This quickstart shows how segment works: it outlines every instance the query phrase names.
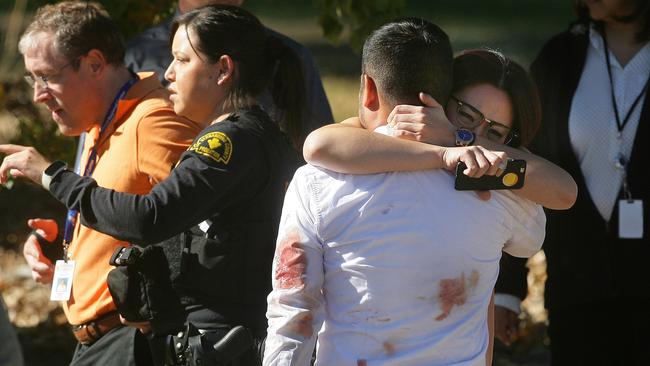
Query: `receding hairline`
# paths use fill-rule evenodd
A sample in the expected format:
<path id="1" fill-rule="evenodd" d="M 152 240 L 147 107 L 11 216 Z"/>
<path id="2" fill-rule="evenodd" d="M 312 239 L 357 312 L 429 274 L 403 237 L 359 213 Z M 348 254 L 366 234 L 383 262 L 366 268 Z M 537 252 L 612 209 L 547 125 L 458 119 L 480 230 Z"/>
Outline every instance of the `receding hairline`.
<path id="1" fill-rule="evenodd" d="M 66 57 L 60 50 L 55 34 L 47 31 L 36 30 L 24 34 L 19 41 L 18 45 L 18 49 L 21 55 L 24 57 L 29 53 L 33 55 L 35 50 L 38 55 L 48 54 L 57 59 L 66 59 Z"/>

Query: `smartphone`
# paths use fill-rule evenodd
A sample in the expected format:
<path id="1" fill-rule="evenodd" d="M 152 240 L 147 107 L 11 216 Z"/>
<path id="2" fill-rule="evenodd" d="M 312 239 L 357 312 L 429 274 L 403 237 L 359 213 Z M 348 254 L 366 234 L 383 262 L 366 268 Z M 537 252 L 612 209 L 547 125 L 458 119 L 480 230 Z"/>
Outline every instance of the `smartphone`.
<path id="1" fill-rule="evenodd" d="M 508 159 L 506 167 L 503 173 L 499 176 L 493 176 L 485 175 L 479 178 L 472 178 L 462 173 L 467 167 L 462 161 L 457 165 L 455 181 L 455 190 L 490 190 L 519 189 L 524 185 L 526 166 L 526 161 L 522 159 Z"/>

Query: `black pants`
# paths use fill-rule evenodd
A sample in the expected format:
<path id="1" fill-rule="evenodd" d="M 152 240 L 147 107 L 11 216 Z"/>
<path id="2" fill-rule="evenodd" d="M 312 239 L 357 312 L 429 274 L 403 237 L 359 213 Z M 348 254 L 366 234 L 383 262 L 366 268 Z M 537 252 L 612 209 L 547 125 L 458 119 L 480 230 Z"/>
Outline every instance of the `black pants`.
<path id="1" fill-rule="evenodd" d="M 551 344 L 551 365 L 556 366 L 645 366 L 650 365 L 650 299 L 619 298 L 618 299 L 586 304 L 570 308 L 555 309 L 549 310 L 549 333 Z"/>
<path id="2" fill-rule="evenodd" d="M 137 328 L 122 326 L 113 329 L 99 339 L 95 342 L 89 345 L 78 344 L 76 348 L 70 366 L 94 366 L 98 365 L 107 366 L 149 366 L 153 365 L 147 339 Z"/>

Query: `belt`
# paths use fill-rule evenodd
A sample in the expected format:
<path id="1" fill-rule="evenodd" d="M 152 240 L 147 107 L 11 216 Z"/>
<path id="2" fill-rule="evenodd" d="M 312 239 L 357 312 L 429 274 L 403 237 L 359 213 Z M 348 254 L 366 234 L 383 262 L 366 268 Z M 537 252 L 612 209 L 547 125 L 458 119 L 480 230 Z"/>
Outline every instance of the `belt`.
<path id="1" fill-rule="evenodd" d="M 101 317 L 89 322 L 79 325 L 73 325 L 72 330 L 75 337 L 80 344 L 88 345 L 94 342 L 100 338 L 105 334 L 112 329 L 122 325 L 118 312 L 111 312 Z"/>

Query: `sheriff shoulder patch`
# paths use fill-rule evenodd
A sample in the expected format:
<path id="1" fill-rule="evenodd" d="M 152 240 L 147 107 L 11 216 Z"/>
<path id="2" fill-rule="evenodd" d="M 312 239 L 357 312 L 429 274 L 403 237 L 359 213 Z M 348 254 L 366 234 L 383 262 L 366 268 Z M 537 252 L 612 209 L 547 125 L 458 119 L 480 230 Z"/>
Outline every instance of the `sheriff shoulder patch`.
<path id="1" fill-rule="evenodd" d="M 225 134 L 221 132 L 210 132 L 200 137 L 188 150 L 193 151 L 199 154 L 210 158 L 226 165 L 229 161 L 231 157 L 233 147 L 230 138 Z"/>

